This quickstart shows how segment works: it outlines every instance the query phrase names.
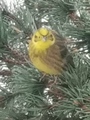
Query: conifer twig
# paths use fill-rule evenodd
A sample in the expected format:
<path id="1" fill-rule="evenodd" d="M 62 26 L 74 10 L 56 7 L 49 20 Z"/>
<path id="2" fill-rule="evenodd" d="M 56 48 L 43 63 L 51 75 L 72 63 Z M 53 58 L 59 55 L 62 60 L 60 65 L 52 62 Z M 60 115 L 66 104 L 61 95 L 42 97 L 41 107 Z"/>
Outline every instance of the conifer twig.
<path id="1" fill-rule="evenodd" d="M 80 102 L 75 100 L 73 104 L 74 104 L 81 108 L 81 109 L 87 111 L 85 112 L 90 112 L 90 109 L 84 104 Z"/>
<path id="2" fill-rule="evenodd" d="M 5 76 L 9 76 L 13 73 L 9 70 L 2 70 L 1 72 L 0 70 L 0 75 Z"/>

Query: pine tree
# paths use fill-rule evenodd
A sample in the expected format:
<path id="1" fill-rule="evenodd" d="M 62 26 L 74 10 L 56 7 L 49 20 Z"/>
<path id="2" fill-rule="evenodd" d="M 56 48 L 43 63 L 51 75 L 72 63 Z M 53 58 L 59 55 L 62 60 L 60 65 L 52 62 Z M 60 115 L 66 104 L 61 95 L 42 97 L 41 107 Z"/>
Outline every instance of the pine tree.
<path id="1" fill-rule="evenodd" d="M 17 1 L 17 5 L 14 5 L 14 10 L 9 9 L 3 0 L 1 0 L 0 5 L 0 120 L 59 120 L 89 120 L 90 118 L 90 80 L 90 48 L 90 1 L 88 0 L 30 0 L 26 0 L 20 4 Z M 68 48 L 72 54 L 74 60 L 75 68 L 70 67 L 70 69 L 62 74 L 58 79 L 56 84 L 51 87 L 51 83 L 53 82 L 53 78 L 47 74 L 41 81 L 42 73 L 35 68 L 31 63 L 28 56 L 28 40 L 30 40 L 32 35 L 34 31 L 42 26 L 46 26 L 51 28 L 64 36 L 67 40 L 67 44 Z"/>

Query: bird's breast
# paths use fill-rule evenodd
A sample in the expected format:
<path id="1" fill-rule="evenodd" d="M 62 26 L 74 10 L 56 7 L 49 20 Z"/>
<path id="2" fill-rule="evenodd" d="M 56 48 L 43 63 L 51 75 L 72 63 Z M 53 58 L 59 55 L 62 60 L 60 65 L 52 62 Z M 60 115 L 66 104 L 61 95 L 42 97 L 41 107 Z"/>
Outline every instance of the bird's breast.
<path id="1" fill-rule="evenodd" d="M 36 48 L 32 47 L 31 46 L 30 54 L 30 58 L 34 66 L 41 71 L 42 71 L 48 74 L 53 75 L 59 75 L 62 71 L 63 69 L 62 68 L 63 64 L 61 60 L 60 61 L 60 56 L 58 54 L 58 50 L 56 54 L 56 50 L 53 49 L 53 50 L 48 49 L 44 51 L 39 51 L 34 49 Z"/>

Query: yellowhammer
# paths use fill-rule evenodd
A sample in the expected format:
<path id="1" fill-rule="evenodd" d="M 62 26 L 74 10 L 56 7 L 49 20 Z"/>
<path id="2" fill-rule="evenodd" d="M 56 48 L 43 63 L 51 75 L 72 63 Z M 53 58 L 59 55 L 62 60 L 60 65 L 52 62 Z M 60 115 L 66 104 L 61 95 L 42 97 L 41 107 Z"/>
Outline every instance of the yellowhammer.
<path id="1" fill-rule="evenodd" d="M 35 67 L 41 71 L 48 74 L 53 75 L 58 75 L 62 73 L 64 69 L 66 69 L 69 64 L 74 67 L 73 59 L 68 51 L 66 46 L 65 39 L 60 35 L 59 35 L 55 32 L 47 28 L 41 28 L 39 29 L 34 33 L 30 42 L 29 43 L 29 55 L 32 62 Z"/>

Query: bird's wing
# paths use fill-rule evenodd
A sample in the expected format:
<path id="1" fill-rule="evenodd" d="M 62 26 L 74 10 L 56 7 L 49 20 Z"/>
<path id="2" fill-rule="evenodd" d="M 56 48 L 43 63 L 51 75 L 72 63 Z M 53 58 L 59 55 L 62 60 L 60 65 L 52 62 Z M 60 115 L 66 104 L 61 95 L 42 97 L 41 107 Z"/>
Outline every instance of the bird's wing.
<path id="1" fill-rule="evenodd" d="M 74 61 L 73 63 L 73 58 L 65 45 L 66 44 L 61 44 L 61 42 L 57 44 L 59 46 L 60 52 L 60 57 L 61 55 L 62 59 L 66 59 L 66 63 L 65 64 L 66 66 L 70 65 L 74 68 L 75 68 Z"/>

